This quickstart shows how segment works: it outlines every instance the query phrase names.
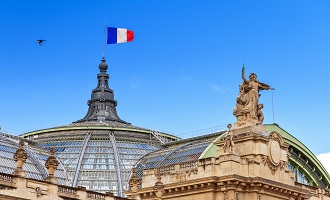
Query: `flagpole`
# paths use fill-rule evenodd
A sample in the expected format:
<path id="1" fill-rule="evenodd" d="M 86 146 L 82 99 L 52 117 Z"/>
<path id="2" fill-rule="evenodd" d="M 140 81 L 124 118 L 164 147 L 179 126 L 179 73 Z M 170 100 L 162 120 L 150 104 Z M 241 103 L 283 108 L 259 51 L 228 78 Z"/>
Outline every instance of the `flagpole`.
<path id="1" fill-rule="evenodd" d="M 273 116 L 273 123 L 275 123 L 274 116 L 274 103 L 273 90 L 275 89 L 271 89 L 272 95 L 272 110 L 273 114 L 272 112 Z"/>
<path id="2" fill-rule="evenodd" d="M 102 57 L 104 58 L 105 50 L 107 43 L 107 28 L 106 21 L 107 23 L 107 18 L 105 19 L 104 34 L 105 38 L 103 48 L 103 53 Z"/>

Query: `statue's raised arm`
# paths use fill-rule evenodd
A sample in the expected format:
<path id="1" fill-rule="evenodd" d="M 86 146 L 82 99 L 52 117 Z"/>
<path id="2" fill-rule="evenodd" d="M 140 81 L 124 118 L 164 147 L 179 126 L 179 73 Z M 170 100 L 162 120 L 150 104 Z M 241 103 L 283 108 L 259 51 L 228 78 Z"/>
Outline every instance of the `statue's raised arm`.
<path id="1" fill-rule="evenodd" d="M 258 84 L 258 90 L 274 90 L 274 88 L 271 88 L 269 85 L 258 81 L 259 86 Z"/>
<path id="2" fill-rule="evenodd" d="M 241 76 L 244 82 L 248 82 L 247 81 L 245 77 L 245 70 L 244 65 L 243 63 L 242 71 L 242 75 Z"/>

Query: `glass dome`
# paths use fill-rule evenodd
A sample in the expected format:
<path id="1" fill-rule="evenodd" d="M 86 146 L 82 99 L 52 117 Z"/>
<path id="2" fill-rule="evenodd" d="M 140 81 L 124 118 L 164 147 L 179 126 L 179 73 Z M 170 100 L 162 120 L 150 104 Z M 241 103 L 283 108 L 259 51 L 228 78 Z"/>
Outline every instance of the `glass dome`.
<path id="1" fill-rule="evenodd" d="M 37 144 L 37 146 L 48 151 L 51 147 L 55 148 L 56 156 L 61 160 L 67 171 L 69 185 L 74 187 L 81 186 L 86 187 L 86 189 L 102 192 L 112 192 L 119 196 L 124 196 L 124 191 L 129 188 L 128 183 L 130 174 L 133 167 L 143 156 L 160 148 L 162 143 L 159 139 L 160 136 L 169 141 L 175 141 L 177 138 L 166 134 L 158 133 L 158 139 L 152 131 L 140 128 L 127 124 L 113 123 L 99 122 L 85 122 L 83 123 L 76 123 L 66 126 L 36 131 L 24 135 L 24 137 L 33 139 Z"/>
<path id="2" fill-rule="evenodd" d="M 35 141 L 37 146 L 48 151 L 50 148 L 54 147 L 56 152 L 56 156 L 61 160 L 67 172 L 68 176 L 69 185 L 74 187 L 83 186 L 87 189 L 99 192 L 112 192 L 116 195 L 120 196 L 124 196 L 124 191 L 128 189 L 128 181 L 131 170 L 135 163 L 143 156 L 151 152 L 160 148 L 162 143 L 179 139 L 171 135 L 137 127 L 119 118 L 116 110 L 117 102 L 114 98 L 114 91 L 110 89 L 108 82 L 109 76 L 106 72 L 108 67 L 103 57 L 99 66 L 100 72 L 97 76 L 97 87 L 92 91 L 91 98 L 88 102 L 88 110 L 85 117 L 69 125 L 35 131 L 23 134 L 22 137 Z"/>

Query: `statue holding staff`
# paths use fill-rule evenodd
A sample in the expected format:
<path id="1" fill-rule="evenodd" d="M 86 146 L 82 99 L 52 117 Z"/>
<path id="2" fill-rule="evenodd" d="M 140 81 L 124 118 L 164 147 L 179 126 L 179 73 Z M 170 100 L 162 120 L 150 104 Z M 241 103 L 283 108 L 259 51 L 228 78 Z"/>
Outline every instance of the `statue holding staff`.
<path id="1" fill-rule="evenodd" d="M 243 83 L 239 87 L 240 92 L 236 100 L 237 103 L 234 109 L 234 113 L 233 114 L 237 117 L 237 121 L 235 125 L 236 128 L 242 126 L 252 125 L 252 126 L 256 125 L 261 124 L 263 120 L 263 115 L 260 121 L 260 116 L 262 112 L 261 110 L 263 106 L 258 106 L 260 94 L 259 93 L 260 90 L 269 90 L 273 89 L 268 85 L 257 80 L 257 76 L 254 72 L 249 75 L 249 81 L 245 77 L 245 69 L 243 64 L 242 71 L 242 77 Z"/>

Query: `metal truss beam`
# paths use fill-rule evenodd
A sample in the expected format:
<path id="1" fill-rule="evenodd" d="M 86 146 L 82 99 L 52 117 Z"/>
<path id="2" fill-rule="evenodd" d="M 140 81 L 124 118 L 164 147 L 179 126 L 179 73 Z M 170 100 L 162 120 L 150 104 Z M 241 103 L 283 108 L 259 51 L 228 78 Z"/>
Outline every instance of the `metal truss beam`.
<path id="1" fill-rule="evenodd" d="M 125 196 L 124 195 L 124 193 L 122 185 L 121 172 L 121 168 L 120 163 L 119 154 L 116 142 L 115 137 L 112 131 L 111 133 L 110 131 L 109 136 L 109 137 L 112 143 L 114 154 L 115 161 L 116 165 L 116 170 L 118 186 L 118 195 L 121 197 Z"/>
<path id="2" fill-rule="evenodd" d="M 84 139 L 83 145 L 81 149 L 79 158 L 76 168 L 71 187 L 77 187 L 77 182 L 80 171 L 82 161 L 85 151 L 86 147 L 91 135 L 91 133 L 87 133 L 87 134 Z"/>

